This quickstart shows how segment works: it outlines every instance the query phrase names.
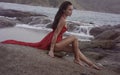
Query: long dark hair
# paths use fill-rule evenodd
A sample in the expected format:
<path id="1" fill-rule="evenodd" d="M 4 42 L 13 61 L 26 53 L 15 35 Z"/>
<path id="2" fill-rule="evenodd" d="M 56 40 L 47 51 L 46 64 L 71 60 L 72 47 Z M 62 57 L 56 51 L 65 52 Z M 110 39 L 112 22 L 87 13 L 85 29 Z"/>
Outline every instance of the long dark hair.
<path id="1" fill-rule="evenodd" d="M 56 14 L 52 25 L 52 29 L 56 29 L 56 28 L 58 24 L 60 19 L 64 12 L 64 10 L 66 10 L 69 5 L 72 5 L 72 3 L 68 1 L 65 1 L 60 5 L 59 9 Z"/>

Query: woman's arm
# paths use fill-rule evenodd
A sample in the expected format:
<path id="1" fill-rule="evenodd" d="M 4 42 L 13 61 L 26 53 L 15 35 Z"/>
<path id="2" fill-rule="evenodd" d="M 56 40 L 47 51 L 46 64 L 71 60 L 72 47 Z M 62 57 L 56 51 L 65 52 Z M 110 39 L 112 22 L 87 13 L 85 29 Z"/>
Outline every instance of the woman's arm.
<path id="1" fill-rule="evenodd" d="M 54 48 L 57 38 L 63 27 L 66 23 L 64 20 L 60 20 L 60 22 L 58 24 L 57 28 L 56 28 L 54 33 L 53 36 L 52 40 L 50 41 L 52 41 L 51 44 L 49 53 L 52 53 L 48 55 L 52 55 L 53 58 L 54 56 L 53 51 L 54 53 Z"/>
<path id="2" fill-rule="evenodd" d="M 57 28 L 56 28 L 54 33 L 53 36 L 51 44 L 50 50 L 54 50 L 54 46 L 56 42 L 58 36 L 62 29 L 65 24 L 65 22 L 64 21 L 60 21 L 58 24 Z"/>

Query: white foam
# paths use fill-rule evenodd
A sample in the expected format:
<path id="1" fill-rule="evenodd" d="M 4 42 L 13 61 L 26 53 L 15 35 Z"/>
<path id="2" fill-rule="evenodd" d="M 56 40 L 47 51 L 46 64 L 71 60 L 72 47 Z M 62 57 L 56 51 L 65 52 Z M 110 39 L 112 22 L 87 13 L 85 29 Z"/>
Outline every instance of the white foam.
<path id="1" fill-rule="evenodd" d="M 67 32 L 64 34 L 72 35 L 76 35 L 79 39 L 90 40 L 88 39 L 92 38 L 94 37 L 90 35 L 89 32 L 92 27 L 104 25 L 113 25 L 120 24 L 120 14 L 119 14 L 103 13 L 90 11 L 86 11 L 74 10 L 72 16 L 67 19 L 68 21 L 72 21 L 76 23 L 78 23 L 82 26 L 78 26 L 79 29 L 77 30 L 72 31 L 74 32 Z M 0 8 L 7 9 L 11 9 L 23 11 L 28 12 L 32 12 L 40 14 L 46 15 L 51 19 L 53 20 L 54 17 L 58 9 L 59 8 L 53 8 L 38 6 L 34 6 L 22 4 L 10 3 L 0 2 Z M 29 28 L 41 30 L 51 31 L 53 29 L 47 28 L 44 27 L 46 26 L 41 27 L 39 26 L 43 26 L 38 24 L 32 26 L 24 24 L 17 24 L 16 27 L 20 27 Z M 89 24 L 92 23 L 94 24 Z M 14 17 L 13 19 L 15 19 Z"/>
<path id="2" fill-rule="evenodd" d="M 72 16 L 67 18 L 69 19 L 68 20 L 74 21 L 85 22 L 89 23 L 91 22 L 98 26 L 99 25 L 113 25 L 120 24 L 120 14 L 103 13 L 99 12 L 87 11 L 74 10 Z M 9 9 L 19 10 L 21 11 L 32 12 L 46 15 L 53 19 L 58 9 L 58 8 L 43 7 L 41 6 L 33 6 L 22 4 L 8 3 L 0 2 L 0 8 Z"/>
<path id="3" fill-rule="evenodd" d="M 75 35 L 79 40 L 86 41 L 90 41 L 90 39 L 95 38 L 93 36 L 84 34 L 77 33 L 71 32 L 66 31 L 64 34 L 65 36 L 70 35 Z M 17 24 L 16 27 L 20 27 L 27 28 L 40 30 L 44 30 L 49 32 L 53 30 L 51 28 L 39 27 L 31 26 L 27 24 Z"/>

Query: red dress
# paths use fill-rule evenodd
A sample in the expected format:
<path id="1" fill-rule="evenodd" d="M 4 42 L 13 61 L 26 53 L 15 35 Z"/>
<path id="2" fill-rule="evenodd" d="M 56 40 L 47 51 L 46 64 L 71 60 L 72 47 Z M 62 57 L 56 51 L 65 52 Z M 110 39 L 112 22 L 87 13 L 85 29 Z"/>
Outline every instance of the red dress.
<path id="1" fill-rule="evenodd" d="M 38 48 L 38 49 L 49 50 L 50 48 L 51 41 L 55 30 L 54 29 L 46 35 L 41 41 L 33 43 L 21 41 L 11 39 L 0 42 L 2 43 L 11 44 L 15 44 L 27 46 Z M 56 42 L 58 42 L 62 40 L 63 33 L 68 29 L 64 26 L 63 27 L 57 38 Z"/>

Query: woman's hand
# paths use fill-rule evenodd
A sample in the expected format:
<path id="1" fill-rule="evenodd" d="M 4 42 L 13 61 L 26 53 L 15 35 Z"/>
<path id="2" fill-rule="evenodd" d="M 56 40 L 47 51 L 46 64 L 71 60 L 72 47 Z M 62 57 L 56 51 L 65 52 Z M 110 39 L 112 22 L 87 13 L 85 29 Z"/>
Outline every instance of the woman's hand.
<path id="1" fill-rule="evenodd" d="M 50 51 L 48 53 L 49 56 L 54 57 L 54 45 L 55 44 L 51 43 Z"/>
<path id="2" fill-rule="evenodd" d="M 54 53 L 51 49 L 48 54 L 49 56 L 54 57 Z"/>
<path id="3" fill-rule="evenodd" d="M 49 56 L 54 57 L 54 49 L 58 35 L 59 35 L 63 27 L 66 23 L 66 21 L 62 18 L 59 22 L 56 29 L 55 30 L 55 31 L 52 38 L 51 43 L 50 50 L 48 54 Z"/>

